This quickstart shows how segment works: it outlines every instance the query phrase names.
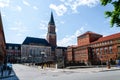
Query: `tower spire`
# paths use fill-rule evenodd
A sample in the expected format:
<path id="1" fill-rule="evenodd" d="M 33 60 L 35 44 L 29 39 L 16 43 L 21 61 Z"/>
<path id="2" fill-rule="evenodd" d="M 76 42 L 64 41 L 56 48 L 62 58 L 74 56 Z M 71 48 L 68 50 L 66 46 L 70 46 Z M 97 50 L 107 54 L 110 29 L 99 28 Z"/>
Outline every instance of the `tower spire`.
<path id="1" fill-rule="evenodd" d="M 54 20 L 53 13 L 51 11 L 51 15 L 50 20 L 48 24 L 48 31 L 47 36 L 47 40 L 50 44 L 52 46 L 56 46 L 57 45 L 56 42 L 57 44 L 56 37 L 57 37 L 56 34 L 56 28 Z"/>
<path id="2" fill-rule="evenodd" d="M 52 10 L 51 13 L 51 15 L 49 23 L 49 25 L 55 25 L 53 14 Z"/>

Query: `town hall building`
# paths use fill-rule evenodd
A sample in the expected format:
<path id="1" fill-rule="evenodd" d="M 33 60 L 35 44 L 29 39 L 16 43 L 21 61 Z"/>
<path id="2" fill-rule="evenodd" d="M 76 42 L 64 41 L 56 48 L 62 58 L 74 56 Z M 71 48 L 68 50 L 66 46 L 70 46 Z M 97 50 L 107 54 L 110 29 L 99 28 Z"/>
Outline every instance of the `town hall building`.
<path id="1" fill-rule="evenodd" d="M 75 46 L 69 46 L 67 50 L 67 64 L 70 65 L 89 65 L 93 64 L 91 65 L 100 64 L 106 64 L 107 61 L 108 63 L 108 61 L 112 63 L 110 64 L 115 64 L 115 61 L 118 59 L 120 59 L 120 33 L 116 33 L 108 36 L 103 37 L 103 35 L 99 34 L 89 31 L 77 37 L 77 45 Z"/>
<path id="2" fill-rule="evenodd" d="M 26 37 L 26 38 L 21 45 L 21 60 L 22 62 L 26 62 L 30 63 L 30 62 L 34 64 L 44 64 L 42 63 L 49 64 L 54 64 L 59 62 L 61 65 L 57 67 L 64 67 L 65 56 L 67 48 L 65 47 L 61 47 L 57 46 L 57 38 L 56 31 L 56 27 L 52 11 L 51 13 L 50 20 L 48 24 L 48 30 L 47 34 L 46 39 L 42 38 L 28 37 Z"/>

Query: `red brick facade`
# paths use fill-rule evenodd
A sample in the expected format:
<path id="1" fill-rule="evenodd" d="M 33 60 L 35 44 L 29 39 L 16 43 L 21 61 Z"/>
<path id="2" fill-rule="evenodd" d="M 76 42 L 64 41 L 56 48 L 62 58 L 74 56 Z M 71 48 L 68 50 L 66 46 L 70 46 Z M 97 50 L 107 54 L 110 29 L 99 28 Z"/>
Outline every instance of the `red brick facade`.
<path id="1" fill-rule="evenodd" d="M 2 18 L 0 13 L 0 64 L 4 62 L 5 56 L 6 55 L 5 52 L 6 52 L 5 49 L 5 40 L 3 27 L 2 22 Z"/>
<path id="2" fill-rule="evenodd" d="M 120 33 L 117 33 L 109 36 L 103 37 L 102 35 L 98 34 L 97 34 L 89 31 L 79 36 L 78 37 L 78 45 L 75 47 L 68 47 L 67 52 L 67 59 L 68 63 L 75 62 L 73 63 L 78 63 L 93 64 L 98 64 L 102 62 L 102 63 L 106 63 L 108 61 L 115 61 L 120 53 Z"/>
<path id="3" fill-rule="evenodd" d="M 19 63 L 21 60 L 21 44 L 18 44 L 6 43 L 6 50 L 7 58 L 7 62 L 14 63 Z"/>

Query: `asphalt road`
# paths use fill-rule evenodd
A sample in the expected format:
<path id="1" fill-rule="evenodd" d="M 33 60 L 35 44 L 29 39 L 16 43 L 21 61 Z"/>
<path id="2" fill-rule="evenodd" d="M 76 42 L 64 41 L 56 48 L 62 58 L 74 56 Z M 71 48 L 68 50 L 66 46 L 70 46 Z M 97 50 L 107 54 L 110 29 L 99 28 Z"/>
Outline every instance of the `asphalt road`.
<path id="1" fill-rule="evenodd" d="M 17 77 L 18 77 L 19 80 L 120 80 L 120 70 L 111 71 L 99 72 L 92 72 L 88 71 L 87 73 L 87 71 L 83 72 L 79 71 L 74 71 L 76 70 L 72 71 L 71 70 L 69 71 L 70 70 L 66 71 L 62 70 L 50 69 L 51 70 L 47 69 L 42 69 L 44 70 L 32 67 L 25 66 L 17 64 L 16 64 L 14 65 L 13 66 L 13 67 Z"/>

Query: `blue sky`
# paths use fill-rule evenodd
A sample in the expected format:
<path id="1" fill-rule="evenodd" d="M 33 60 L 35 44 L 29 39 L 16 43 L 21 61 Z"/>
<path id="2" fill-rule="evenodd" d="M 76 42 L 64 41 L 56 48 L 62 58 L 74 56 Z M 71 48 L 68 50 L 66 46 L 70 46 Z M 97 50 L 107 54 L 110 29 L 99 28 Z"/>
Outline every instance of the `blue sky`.
<path id="1" fill-rule="evenodd" d="M 112 10 L 114 8 L 110 5 L 109 5 L 105 7 L 101 6 L 99 0 L 0 0 L 0 8 L 2 16 L 4 31 L 5 36 L 7 44 L 8 43 L 17 43 L 21 44 L 27 36 L 42 38 L 46 38 L 47 32 L 48 23 L 50 19 L 50 14 L 52 10 L 53 12 L 56 26 L 57 38 L 57 45 L 62 46 L 76 45 L 77 43 L 77 36 L 87 31 L 92 31 L 101 34 L 105 36 L 119 32 L 120 28 L 116 27 L 111 28 L 109 22 L 110 19 L 106 19 L 104 15 L 104 11 L 108 10 Z"/>

